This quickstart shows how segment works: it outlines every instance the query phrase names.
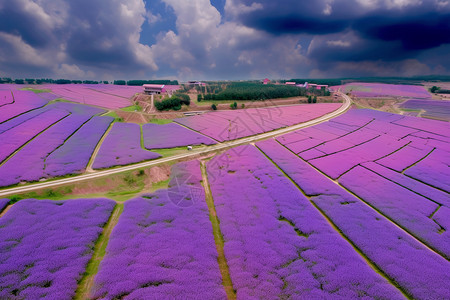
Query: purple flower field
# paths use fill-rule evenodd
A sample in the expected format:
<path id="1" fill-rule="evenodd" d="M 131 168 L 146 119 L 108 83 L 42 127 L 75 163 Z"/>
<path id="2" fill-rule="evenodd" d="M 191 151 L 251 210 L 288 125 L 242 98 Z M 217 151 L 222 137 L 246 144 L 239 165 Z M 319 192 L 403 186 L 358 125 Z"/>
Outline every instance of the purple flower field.
<path id="1" fill-rule="evenodd" d="M 3 100 L 3 105 L 0 110 L 0 123 L 2 123 L 21 114 L 25 113 L 29 111 L 43 106 L 47 104 L 48 100 L 40 97 L 33 92 L 29 91 L 23 91 L 16 90 L 12 91 L 13 95 L 13 104 L 10 98 Z M 5 94 L 12 93 L 8 89 Z M 5 91 L 1 91 L 4 98 Z"/>
<path id="2" fill-rule="evenodd" d="M 31 119 L 1 134 L 0 135 L 0 139 L 2 140 L 2 144 L 0 150 L 0 162 L 1 162 L 17 150 L 27 142 L 41 132 L 47 129 L 48 127 L 64 118 L 70 114 L 66 111 L 56 110 L 48 110 L 42 113 Z"/>
<path id="3" fill-rule="evenodd" d="M 135 94 L 143 91 L 142 86 L 120 86 L 116 85 L 88 84 L 67 84 L 63 85 L 53 84 L 45 84 L 40 88 L 49 89 L 56 95 L 60 97 L 71 101 L 89 105 L 93 105 L 106 108 L 113 109 L 123 108 L 132 104 L 129 99 Z"/>
<path id="4" fill-rule="evenodd" d="M 450 121 L 450 101 L 444 100 L 430 100 L 432 99 L 424 100 L 416 99 L 412 99 L 400 104 L 400 108 L 410 109 L 417 110 L 423 110 L 426 111 L 420 115 L 423 117 L 447 121 Z"/>
<path id="5" fill-rule="evenodd" d="M 8 204 L 10 200 L 5 198 L 1 199 L 0 200 L 0 214 L 3 211 Z"/>
<path id="6" fill-rule="evenodd" d="M 278 107 L 266 108 L 260 108 L 232 111 L 227 111 L 209 112 L 205 114 L 175 119 L 176 122 L 192 129 L 221 142 L 254 135 L 297 124 L 308 121 L 337 110 L 341 105 L 341 103 L 319 103 L 312 106 L 308 105 L 299 105 Z"/>
<path id="7" fill-rule="evenodd" d="M 63 201 L 36 200 L 30 199 L 17 202 L 0 220 L 0 299 L 73 299 L 78 283 L 92 254 L 92 248 L 99 236 L 115 205 L 113 201 L 105 199 L 82 199 Z"/>
<path id="8" fill-rule="evenodd" d="M 91 119 L 93 115 L 102 112 L 102 110 L 82 105 L 67 103 L 56 103 L 54 108 L 48 114 L 57 114 L 60 110 L 63 114 L 70 114 L 62 119 L 25 145 L 21 150 L 0 166 L 0 186 L 7 186 L 16 184 L 22 181 L 34 181 L 48 177 L 46 170 L 48 167 L 51 173 L 55 168 L 51 166 L 50 162 L 61 163 L 56 159 L 56 155 L 60 154 L 64 149 L 63 145 L 87 122 Z M 68 166 L 67 173 L 62 170 L 58 171 L 60 175 L 68 174 L 73 171 Z M 52 160 L 47 163 L 47 159 L 56 151 L 57 153 Z M 84 148 L 85 153 L 82 155 L 91 154 L 91 150 Z M 15 126 L 25 126 L 29 121 Z M 91 142 L 94 147 L 99 140 Z M 11 129 L 2 134 L 3 135 L 15 129 Z M 61 147 L 62 150 L 58 151 Z"/>
<path id="9" fill-rule="evenodd" d="M 208 163 L 208 172 L 215 204 L 225 242 L 224 248 L 230 271 L 231 278 L 239 299 L 256 299 L 295 298 L 304 299 L 341 298 L 357 298 L 360 294 L 371 298 L 394 299 L 403 298 L 401 293 L 369 267 L 353 248 L 330 226 L 327 221 L 291 181 L 280 172 L 262 153 L 252 146 L 241 146 L 216 157 Z"/>
<path id="10" fill-rule="evenodd" d="M 142 126 L 144 142 L 145 149 L 150 149 L 171 148 L 184 146 L 191 145 L 198 145 L 202 144 L 209 145 L 216 144 L 216 142 L 212 139 L 196 132 L 188 129 L 180 125 L 173 123 L 166 124 L 162 125 L 154 124 L 149 123 Z"/>
<path id="11" fill-rule="evenodd" d="M 69 139 L 62 146 L 58 148 L 47 157 L 45 171 L 48 177 L 53 177 L 69 174 L 80 173 L 85 169 L 97 144 L 110 125 L 114 118 L 103 116 L 101 117 L 95 117 L 83 126 Z"/>
<path id="12" fill-rule="evenodd" d="M 367 201 L 374 198 L 367 197 L 367 193 L 379 193 L 377 200 L 388 203 L 389 198 L 383 199 L 390 195 L 397 196 L 394 203 L 399 209 L 385 207 L 390 212 L 396 213 L 397 220 L 408 222 L 405 216 L 406 212 L 426 224 L 421 233 L 438 241 L 433 226 L 420 216 L 421 208 L 418 212 L 414 211 L 417 207 L 412 207 L 410 212 L 400 210 L 401 205 L 411 205 L 408 198 L 412 195 L 405 189 L 399 193 L 397 187 L 375 185 L 369 181 L 362 186 L 366 194 L 357 194 L 360 198 L 354 196 L 316 170 L 308 163 L 273 140 L 256 143 L 260 149 L 267 155 L 289 176 L 310 199 L 352 243 L 389 278 L 396 282 L 404 292 L 413 298 L 422 299 L 445 299 L 450 292 L 450 288 L 447 283 L 450 279 L 450 264 L 447 259 L 430 249 L 408 232 L 403 230 L 378 211 L 365 204 L 362 200 Z M 439 224 L 448 211 L 443 205 L 435 214 L 433 220 Z M 448 252 L 450 244 L 444 242 L 448 237 L 442 236 L 440 242 Z M 427 199 L 414 196 L 416 201 L 421 200 L 427 208 Z M 430 200 L 428 205 L 434 204 Z M 445 220 L 442 225 L 447 225 Z M 444 208 L 443 212 L 439 211 Z"/>
<path id="13" fill-rule="evenodd" d="M 119 165 L 125 165 L 153 159 L 161 157 L 159 154 L 145 150 L 141 146 L 141 129 L 138 124 L 126 123 L 114 123 L 111 130 L 102 144 L 92 167 L 96 169 L 106 168 Z"/>
<path id="14" fill-rule="evenodd" d="M 334 90 L 341 89 L 341 91 L 345 93 L 349 93 L 355 96 L 363 98 L 380 97 L 394 97 L 417 98 L 430 98 L 431 94 L 423 86 L 409 85 L 382 84 L 380 83 L 367 83 L 355 82 L 339 86 L 335 86 L 331 88 Z"/>
<path id="15" fill-rule="evenodd" d="M 218 264 L 217 259 L 217 253 L 212 232 L 212 226 L 209 220 L 208 210 L 204 197 L 203 189 L 200 184 L 201 176 L 198 160 L 173 166 L 172 183 L 177 182 L 182 183 L 165 190 L 160 190 L 153 194 L 127 201 L 118 223 L 111 234 L 105 257 L 100 266 L 99 272 L 95 278 L 94 299 L 118 299 L 124 297 L 128 299 L 226 299 Z M 193 199 L 189 193 L 186 201 L 194 201 L 193 205 L 185 207 L 176 204 L 171 193 L 178 193 L 181 186 L 194 188 L 200 191 Z"/>

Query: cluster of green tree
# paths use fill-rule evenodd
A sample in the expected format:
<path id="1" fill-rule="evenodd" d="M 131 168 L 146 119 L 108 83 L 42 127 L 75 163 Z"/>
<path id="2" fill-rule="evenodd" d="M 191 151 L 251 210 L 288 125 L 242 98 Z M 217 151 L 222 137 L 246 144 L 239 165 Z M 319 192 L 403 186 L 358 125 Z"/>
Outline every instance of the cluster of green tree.
<path id="1" fill-rule="evenodd" d="M 434 86 L 432 87 L 428 90 L 432 93 L 433 93 L 450 94 L 450 90 L 444 89 L 443 89 L 440 87 Z"/>
<path id="2" fill-rule="evenodd" d="M 313 96 L 309 95 L 308 98 L 308 103 L 317 103 L 317 96 Z"/>
<path id="3" fill-rule="evenodd" d="M 300 96 L 305 96 L 307 93 L 306 89 L 293 86 L 279 85 L 267 84 L 269 85 L 263 85 L 259 83 L 243 82 L 236 82 L 228 85 L 226 89 L 216 94 L 209 93 L 204 95 L 204 100 L 262 100 L 278 98 L 284 98 Z"/>
<path id="4" fill-rule="evenodd" d="M 171 85 L 177 85 L 179 84 L 177 80 L 128 80 L 127 82 L 126 80 L 126 85 L 133 86 L 141 86 L 144 84 L 152 84 Z M 125 85 L 125 81 L 123 80 L 116 80 L 122 83 L 124 83 L 120 85 Z"/>
<path id="5" fill-rule="evenodd" d="M 166 110 L 180 110 L 183 104 L 188 105 L 190 105 L 190 97 L 186 94 L 174 94 L 172 97 L 161 100 L 163 101 L 155 102 L 155 106 L 157 110 L 161 111 Z"/>
<path id="6" fill-rule="evenodd" d="M 206 89 L 206 93 L 211 94 L 215 94 L 219 93 L 224 90 L 224 86 L 225 87 L 230 83 L 210 83 L 206 84 L 206 87 L 196 85 L 195 87 L 196 91 L 200 93 L 204 93 Z"/>

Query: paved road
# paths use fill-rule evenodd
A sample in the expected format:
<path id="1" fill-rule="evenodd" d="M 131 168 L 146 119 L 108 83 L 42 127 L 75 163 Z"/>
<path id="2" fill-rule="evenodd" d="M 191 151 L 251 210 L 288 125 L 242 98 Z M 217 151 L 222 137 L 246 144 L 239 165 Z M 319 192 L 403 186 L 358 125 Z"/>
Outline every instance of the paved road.
<path id="1" fill-rule="evenodd" d="M 75 183 L 81 181 L 97 178 L 146 167 L 148 167 L 164 163 L 195 156 L 200 154 L 204 154 L 237 146 L 280 135 L 296 130 L 318 124 L 329 120 L 343 113 L 349 109 L 351 105 L 351 101 L 350 97 L 340 92 L 340 96 L 344 99 L 343 105 L 338 110 L 307 122 L 256 135 L 232 141 L 226 142 L 200 149 L 190 151 L 190 152 L 159 159 L 107 170 L 97 171 L 93 173 L 89 173 L 66 178 L 51 180 L 45 182 L 33 183 L 11 188 L 0 190 L 0 198 L 8 195 L 32 191 L 44 188 L 48 188 L 66 184 Z"/>

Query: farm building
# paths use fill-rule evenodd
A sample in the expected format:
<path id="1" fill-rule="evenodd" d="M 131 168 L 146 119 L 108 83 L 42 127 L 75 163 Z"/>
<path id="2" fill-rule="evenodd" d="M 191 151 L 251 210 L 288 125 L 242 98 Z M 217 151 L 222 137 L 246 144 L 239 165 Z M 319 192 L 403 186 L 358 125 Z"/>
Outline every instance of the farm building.
<path id="1" fill-rule="evenodd" d="M 271 81 L 267 78 L 266 77 L 263 81 L 263 84 L 266 85 Z"/>
<path id="2" fill-rule="evenodd" d="M 178 90 L 181 87 L 178 85 L 170 85 L 150 84 L 145 84 L 143 85 L 144 89 L 144 93 L 149 95 L 156 94 L 163 94 L 168 93 L 166 94 L 172 95 L 174 91 Z"/>
<path id="3" fill-rule="evenodd" d="M 147 94 L 151 95 L 152 94 L 161 94 L 166 92 L 165 85 L 153 84 L 145 84 L 143 85 L 144 89 L 144 93 Z"/>
<path id="4" fill-rule="evenodd" d="M 289 85 L 295 86 L 297 84 L 294 82 L 287 82 L 284 84 Z"/>

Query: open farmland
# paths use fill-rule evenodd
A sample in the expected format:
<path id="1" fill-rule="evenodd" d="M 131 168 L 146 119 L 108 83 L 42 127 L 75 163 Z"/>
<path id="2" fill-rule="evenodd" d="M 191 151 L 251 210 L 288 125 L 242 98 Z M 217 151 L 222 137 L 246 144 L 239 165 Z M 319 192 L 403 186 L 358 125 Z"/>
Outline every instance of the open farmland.
<path id="1" fill-rule="evenodd" d="M 179 118 L 174 121 L 192 129 L 221 142 L 228 141 L 254 135 L 297 124 L 309 121 L 336 110 L 341 106 L 341 103 L 319 103 L 321 104 L 307 105 L 283 106 L 279 107 L 250 109 L 234 111 L 225 111 L 211 112 L 186 118 Z"/>
<path id="2" fill-rule="evenodd" d="M 29 200 L 22 201 L 14 205 L 0 220 L 0 299 L 39 299 L 43 298 L 52 299 L 69 299 L 73 297 L 77 288 L 77 282 L 81 277 L 92 254 L 91 246 L 95 243 L 109 217 L 115 205 L 113 201 L 105 199 L 81 199 L 62 202 Z"/>
<path id="3" fill-rule="evenodd" d="M 208 154 L 192 154 L 190 160 L 176 163 L 162 176 L 141 168 L 123 176 L 130 189 L 136 189 L 134 182 L 148 176 L 160 176 L 152 188 L 145 187 L 133 192 L 119 185 L 117 193 L 125 193 L 114 201 L 86 196 L 82 199 L 62 201 L 51 189 L 43 192 L 49 200 L 0 199 L 0 232 L 0 294 L 3 298 L 112 299 L 174 298 L 189 299 L 349 299 L 362 297 L 380 299 L 445 299 L 450 293 L 450 237 L 448 233 L 450 214 L 449 176 L 450 126 L 447 122 L 412 117 L 364 109 L 354 109 L 324 122 L 261 141 L 261 133 L 308 121 L 338 109 L 341 103 L 303 105 L 207 113 L 202 115 L 177 119 L 178 123 L 141 125 L 114 121 L 112 117 L 100 116 L 104 111 L 96 107 L 71 103 L 57 102 L 22 113 L 0 124 L 0 136 L 7 142 L 1 146 L 0 184 L 4 186 L 83 172 L 95 173 L 100 169 L 157 159 L 160 155 L 182 146 L 204 144 L 207 149 L 229 144 L 228 148 L 218 148 Z M 248 136 L 256 137 L 237 147 L 226 141 Z M 75 186 L 67 186 L 66 200 Z"/>
<path id="4" fill-rule="evenodd" d="M 341 89 L 340 90 L 345 93 L 349 93 L 357 97 L 363 98 L 382 97 L 391 97 L 414 98 L 431 98 L 431 94 L 427 90 L 425 87 L 417 85 L 397 85 L 393 84 L 371 83 L 367 83 L 355 82 L 339 86 L 333 86 L 332 89 L 335 90 Z"/>
<path id="5" fill-rule="evenodd" d="M 400 105 L 400 108 L 406 110 L 408 114 L 414 114 L 422 117 L 446 121 L 450 121 L 450 101 L 446 100 L 433 100 L 429 99 L 425 100 L 419 99 L 412 99 L 408 100 Z"/>
<path id="6" fill-rule="evenodd" d="M 42 88 L 49 89 L 54 94 L 61 98 L 71 101 L 83 104 L 98 106 L 110 109 L 116 109 L 126 107 L 132 105 L 129 99 L 137 93 L 142 92 L 142 86 L 128 86 L 106 85 L 97 84 L 93 85 L 85 84 L 71 84 L 61 85 L 53 84 L 51 85 L 43 85 Z"/>

